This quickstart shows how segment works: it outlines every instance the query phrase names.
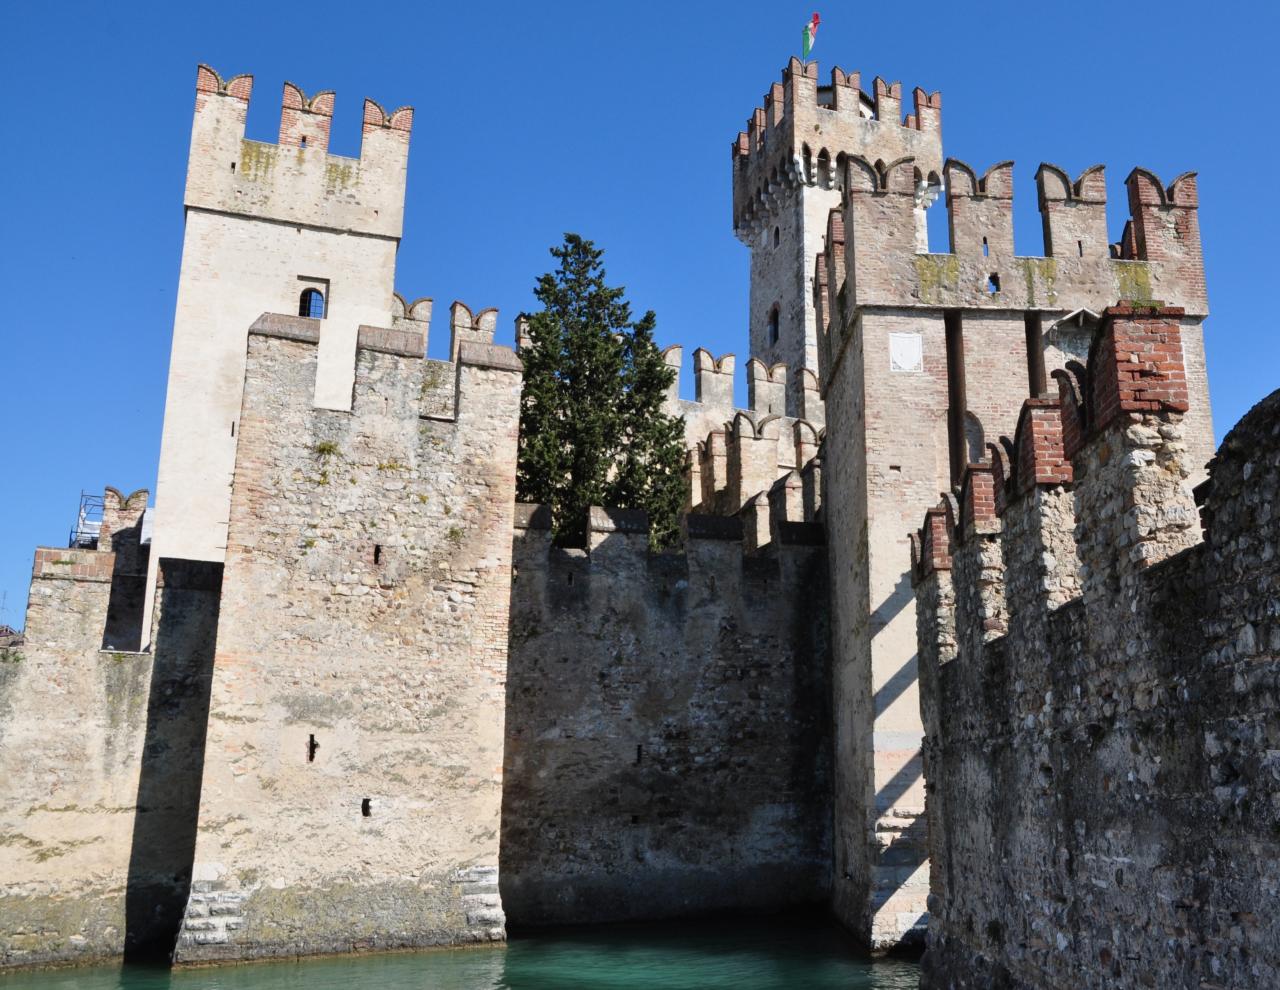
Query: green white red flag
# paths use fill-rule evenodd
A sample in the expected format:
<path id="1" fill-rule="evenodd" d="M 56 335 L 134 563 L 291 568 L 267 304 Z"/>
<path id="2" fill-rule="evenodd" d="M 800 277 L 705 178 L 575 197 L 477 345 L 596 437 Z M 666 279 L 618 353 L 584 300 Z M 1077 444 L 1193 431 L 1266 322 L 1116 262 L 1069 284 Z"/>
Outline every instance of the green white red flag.
<path id="1" fill-rule="evenodd" d="M 811 21 L 805 25 L 803 32 L 802 55 L 804 59 L 808 58 L 816 41 L 816 37 L 820 22 L 819 14 L 816 11 L 812 16 Z"/>

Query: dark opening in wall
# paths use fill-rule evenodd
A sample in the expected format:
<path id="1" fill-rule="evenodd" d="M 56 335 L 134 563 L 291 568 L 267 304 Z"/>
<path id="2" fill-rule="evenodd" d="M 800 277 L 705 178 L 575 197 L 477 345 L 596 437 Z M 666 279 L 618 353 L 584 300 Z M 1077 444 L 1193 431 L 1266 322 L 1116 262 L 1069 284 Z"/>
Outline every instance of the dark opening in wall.
<path id="1" fill-rule="evenodd" d="M 323 293 L 319 290 L 314 288 L 307 288 L 300 294 L 299 315 L 305 317 L 316 319 L 323 319 L 325 314 L 325 301 Z"/>
<path id="2" fill-rule="evenodd" d="M 300 147 L 304 149 L 307 147 L 307 139 L 304 135 L 300 141 Z"/>
<path id="3" fill-rule="evenodd" d="M 964 469 L 966 456 L 965 415 L 967 408 L 964 361 L 962 313 L 956 309 L 944 313 L 948 392 L 948 433 L 951 481 L 953 485 L 957 483 Z"/>
<path id="4" fill-rule="evenodd" d="M 231 430 L 230 435 L 235 438 L 236 432 L 236 425 L 235 421 L 231 421 Z"/>
<path id="5" fill-rule="evenodd" d="M 770 346 L 774 345 L 778 342 L 780 334 L 780 307 L 775 303 L 771 309 L 769 314 L 767 328 L 767 339 Z"/>
<path id="6" fill-rule="evenodd" d="M 319 745 L 314 734 L 310 734 L 307 747 L 307 762 L 314 762 L 316 753 L 319 747 Z"/>
<path id="7" fill-rule="evenodd" d="M 233 174 L 236 170 L 236 164 L 237 163 L 233 162 L 230 165 L 230 169 Z"/>
<path id="8" fill-rule="evenodd" d="M 778 247 L 780 243 L 780 231 L 779 227 L 775 226 L 772 236 L 772 244 L 774 248 Z"/>
<path id="9" fill-rule="evenodd" d="M 1077 241 L 1079 256 L 1082 257 L 1084 256 L 1083 245 L 1082 239 Z"/>
<path id="10" fill-rule="evenodd" d="M 363 817 L 371 817 L 371 798 L 363 798 L 361 805 L 361 813 Z"/>
<path id="11" fill-rule="evenodd" d="M 982 240 L 983 256 L 985 257 L 989 256 L 989 249 L 988 240 L 985 236 Z"/>
<path id="12" fill-rule="evenodd" d="M 639 766 L 642 762 L 643 756 L 643 746 L 638 744 L 636 747 L 635 765 Z"/>
<path id="13" fill-rule="evenodd" d="M 1047 382 L 1043 349 L 1042 316 L 1039 311 L 1031 311 L 1024 314 L 1027 361 L 1030 396 L 1037 397 L 1046 392 Z"/>
<path id="14" fill-rule="evenodd" d="M 374 564 L 377 565 L 381 562 L 382 549 L 381 545 L 376 544 L 374 545 L 373 560 Z"/>
<path id="15" fill-rule="evenodd" d="M 1000 291 L 1000 281 L 998 273 L 992 273 L 988 276 L 987 285 L 987 293 L 993 295 Z"/>

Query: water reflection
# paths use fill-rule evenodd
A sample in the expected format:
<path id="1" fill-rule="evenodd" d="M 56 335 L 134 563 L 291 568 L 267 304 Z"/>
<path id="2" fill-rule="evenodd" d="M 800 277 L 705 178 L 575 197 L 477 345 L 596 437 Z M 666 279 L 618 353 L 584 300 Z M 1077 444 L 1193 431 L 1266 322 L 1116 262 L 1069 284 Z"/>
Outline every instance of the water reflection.
<path id="1" fill-rule="evenodd" d="M 916 965 L 897 961 L 868 963 L 845 933 L 825 922 L 734 921 L 622 926 L 534 933 L 498 947 L 257 964 L 175 972 L 137 967 L 68 970 L 0 976 L 0 990 L 340 990 L 369 987 L 391 990 L 725 990 L 829 990 L 908 990 L 919 983 Z"/>

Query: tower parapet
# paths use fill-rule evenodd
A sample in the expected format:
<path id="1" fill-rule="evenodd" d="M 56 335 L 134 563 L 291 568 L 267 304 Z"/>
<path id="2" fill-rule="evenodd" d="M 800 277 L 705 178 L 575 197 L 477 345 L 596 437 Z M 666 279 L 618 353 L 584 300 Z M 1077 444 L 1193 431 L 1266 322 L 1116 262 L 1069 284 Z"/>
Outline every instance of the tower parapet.
<path id="1" fill-rule="evenodd" d="M 245 139 L 245 123 L 254 80 L 246 74 L 226 79 L 203 64 L 197 68 L 196 95 L 184 202 L 186 217 L 158 476 L 154 538 L 146 612 L 150 614 L 161 557 L 220 562 L 224 557 L 248 330 L 261 313 L 297 314 L 323 323 L 313 401 L 323 408 L 349 408 L 360 327 L 397 328 L 397 321 L 414 320 L 425 338 L 430 303 L 411 312 L 394 293 L 395 262 L 401 231 L 413 109 L 404 107 L 389 113 L 371 99 L 365 102 L 359 158 L 336 156 L 327 151 L 335 98 L 328 90 L 308 97 L 298 85 L 284 84 L 278 144 Z"/>
<path id="2" fill-rule="evenodd" d="M 828 84 L 819 84 L 817 62 L 804 64 L 793 56 L 779 83 L 774 83 L 732 145 L 734 181 L 734 231 L 748 246 L 762 227 L 770 223 L 787 190 L 802 186 L 839 189 L 842 181 L 839 166 L 842 157 L 853 154 L 889 161 L 908 156 L 914 158 L 925 172 L 941 173 L 941 93 L 913 90 L 914 113 L 901 118 L 902 84 L 874 78 L 871 96 L 860 90 L 860 73 L 833 67 Z"/>
<path id="3" fill-rule="evenodd" d="M 413 109 L 405 106 L 389 114 L 372 100 L 365 100 L 360 156 L 354 159 L 330 154 L 327 150 L 336 94 L 329 90 L 308 97 L 296 84 L 284 83 L 278 144 L 247 140 L 243 135 L 254 78 L 245 74 L 224 81 L 211 67 L 200 65 L 197 74 L 197 92 L 185 200 L 188 208 L 208 209 L 324 228 L 398 238 L 401 234 L 406 168 Z"/>
<path id="4" fill-rule="evenodd" d="M 773 85 L 732 146 L 734 233 L 752 250 L 749 324 L 751 355 L 769 367 L 786 363 L 792 376 L 785 388 L 785 414 L 824 423 L 820 397 L 811 391 L 801 371 L 820 379 L 822 321 L 818 320 L 810 277 L 813 258 L 823 250 L 829 210 L 840 205 L 847 157 L 860 154 L 872 162 L 894 162 L 908 157 L 922 169 L 922 181 L 908 190 L 923 219 L 923 204 L 937 194 L 942 166 L 940 94 L 914 90 L 915 112 L 902 119 L 902 85 L 875 78 L 869 94 L 862 91 L 859 74 L 832 69 L 829 83 L 819 84 L 817 66 L 792 59 L 779 82 Z"/>

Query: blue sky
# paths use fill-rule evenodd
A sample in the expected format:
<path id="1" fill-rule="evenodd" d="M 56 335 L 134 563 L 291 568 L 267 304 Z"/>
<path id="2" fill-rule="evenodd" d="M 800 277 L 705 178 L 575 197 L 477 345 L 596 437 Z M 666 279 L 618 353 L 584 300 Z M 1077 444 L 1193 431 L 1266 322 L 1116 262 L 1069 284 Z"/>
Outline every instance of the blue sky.
<path id="1" fill-rule="evenodd" d="M 397 290 L 408 297 L 431 295 L 438 305 L 431 352 L 447 345 L 447 303 L 500 307 L 502 340 L 564 230 L 579 231 L 604 247 L 611 281 L 626 285 L 635 308 L 657 310 L 659 341 L 746 354 L 747 253 L 731 232 L 730 142 L 797 46 L 813 5 L 779 2 L 598 4 L 250 3 L 170 3 L 10 4 L 0 36 L 0 189 L 5 190 L 0 257 L 0 459 L 7 483 L 0 521 L 0 621 L 21 627 L 34 546 L 64 543 L 81 490 L 153 488 L 182 232 L 182 194 L 197 62 L 256 75 L 248 137 L 275 141 L 282 81 L 338 92 L 331 151 L 357 154 L 362 97 L 417 108 Z M 1076 173 L 1097 161 L 1107 164 L 1113 240 L 1125 219 L 1123 178 L 1137 164 L 1165 179 L 1198 169 L 1210 303 L 1207 349 L 1218 436 L 1280 381 L 1269 237 L 1280 219 L 1270 174 L 1280 142 L 1272 100 L 1279 19 L 1273 4 L 1133 3 L 991 4 L 824 5 L 815 59 L 863 73 L 943 92 L 944 151 L 979 168 L 1014 158 L 1016 247 L 1020 255 L 1043 252 L 1033 175 L 1042 160 Z"/>

